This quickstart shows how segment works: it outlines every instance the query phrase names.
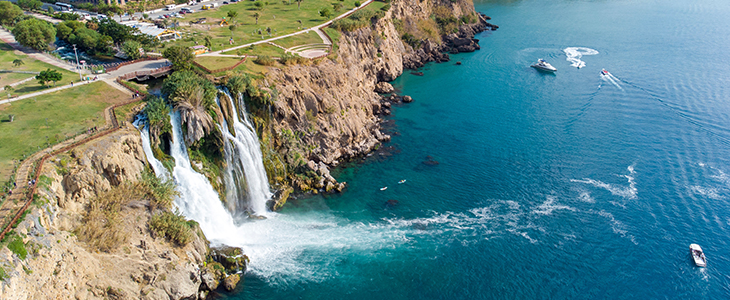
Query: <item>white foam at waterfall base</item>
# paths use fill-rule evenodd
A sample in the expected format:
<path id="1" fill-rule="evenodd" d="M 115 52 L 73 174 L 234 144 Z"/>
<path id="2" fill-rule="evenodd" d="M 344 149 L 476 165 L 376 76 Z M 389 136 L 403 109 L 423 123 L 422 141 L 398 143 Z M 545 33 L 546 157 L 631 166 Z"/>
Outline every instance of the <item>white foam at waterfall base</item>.
<path id="1" fill-rule="evenodd" d="M 569 47 L 562 50 L 567 55 L 567 61 L 571 62 L 571 66 L 579 68 L 585 67 L 586 63 L 580 59 L 586 55 L 596 55 L 600 53 L 594 49 L 583 47 Z"/>

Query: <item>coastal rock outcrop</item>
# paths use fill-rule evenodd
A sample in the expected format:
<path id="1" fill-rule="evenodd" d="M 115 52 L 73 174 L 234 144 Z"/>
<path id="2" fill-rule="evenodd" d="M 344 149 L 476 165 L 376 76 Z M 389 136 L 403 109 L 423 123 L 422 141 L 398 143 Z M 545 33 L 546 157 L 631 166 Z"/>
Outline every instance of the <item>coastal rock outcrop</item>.
<path id="1" fill-rule="evenodd" d="M 389 83 L 385 82 L 380 82 L 375 85 L 375 91 L 376 93 L 385 94 L 392 93 L 394 90 L 393 86 Z"/>

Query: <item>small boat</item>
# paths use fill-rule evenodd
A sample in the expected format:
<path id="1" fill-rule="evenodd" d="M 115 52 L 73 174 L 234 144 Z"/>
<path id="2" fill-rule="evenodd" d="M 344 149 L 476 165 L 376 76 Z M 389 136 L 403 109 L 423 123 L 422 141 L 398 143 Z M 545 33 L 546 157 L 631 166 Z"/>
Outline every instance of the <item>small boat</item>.
<path id="1" fill-rule="evenodd" d="M 605 75 L 606 76 L 611 74 L 607 71 L 608 70 L 603 69 L 602 68 L 601 75 Z"/>
<path id="2" fill-rule="evenodd" d="M 385 187 L 380 188 L 381 191 L 387 190 L 388 187 L 387 186 Z"/>
<path id="3" fill-rule="evenodd" d="M 530 66 L 539 70 L 550 72 L 554 72 L 558 70 L 550 64 L 546 62 L 546 61 L 542 59 L 538 59 L 538 63 Z"/>
<path id="4" fill-rule="evenodd" d="M 401 180 L 397 183 L 402 184 L 406 182 L 406 180 L 404 179 L 402 180 Z"/>
<path id="5" fill-rule="evenodd" d="M 693 258 L 695 264 L 699 267 L 706 267 L 706 258 L 701 248 L 698 244 L 691 244 L 690 247 L 690 251 Z"/>

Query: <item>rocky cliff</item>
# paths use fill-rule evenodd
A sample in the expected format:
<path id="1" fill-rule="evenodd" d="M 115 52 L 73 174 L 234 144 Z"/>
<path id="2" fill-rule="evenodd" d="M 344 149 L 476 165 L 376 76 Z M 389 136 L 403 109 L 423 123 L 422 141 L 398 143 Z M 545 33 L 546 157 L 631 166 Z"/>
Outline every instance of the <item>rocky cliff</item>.
<path id="1" fill-rule="evenodd" d="M 148 222 L 153 214 L 148 201 L 127 201 L 114 212 L 119 218 L 113 218 L 123 233 L 117 246 L 101 251 L 93 244 L 98 241 L 83 241 L 78 232 L 81 225 L 89 221 L 88 209 L 107 191 L 137 182 L 145 167 L 146 161 L 138 132 L 132 128 L 118 131 L 111 135 L 79 147 L 68 153 L 54 157 L 45 164 L 38 184 L 41 197 L 31 208 L 29 213 L 16 229 L 16 250 L 12 252 L 5 246 L 0 251 L 0 265 L 4 270 L 7 279 L 0 284 L 0 298 L 5 299 L 197 299 L 201 294 L 201 269 L 209 251 L 203 234 L 194 235 L 191 242 L 183 247 L 172 244 L 163 237 L 157 236 L 149 229 Z M 103 224 L 102 234 L 107 233 L 109 224 Z M 99 240 L 109 238 L 102 235 Z M 24 248 L 25 254 L 18 247 Z"/>
<path id="2" fill-rule="evenodd" d="M 343 32 L 338 42 L 336 55 L 309 65 L 297 65 L 273 70 L 268 73 L 265 84 L 278 92 L 273 105 L 274 124 L 273 129 L 277 150 L 283 155 L 290 166 L 300 166 L 300 173 L 308 173 L 316 179 L 305 182 L 296 178 L 292 184 L 304 191 L 308 189 L 332 190 L 335 181 L 329 174 L 328 168 L 371 151 L 390 137 L 382 132 L 380 127 L 381 117 L 388 114 L 391 100 L 400 101 L 399 97 L 384 98 L 376 92 L 376 84 L 380 84 L 377 90 L 388 92 L 382 82 L 392 81 L 403 73 L 404 68 L 416 69 L 431 61 L 442 62 L 449 60 L 449 55 L 443 52 L 455 53 L 479 50 L 478 40 L 472 39 L 477 32 L 498 27 L 487 22 L 488 17 L 474 12 L 473 3 L 465 0 L 448 1 L 430 0 L 399 0 L 391 2 L 391 8 L 383 14 L 373 17 L 368 25 L 353 31 Z"/>

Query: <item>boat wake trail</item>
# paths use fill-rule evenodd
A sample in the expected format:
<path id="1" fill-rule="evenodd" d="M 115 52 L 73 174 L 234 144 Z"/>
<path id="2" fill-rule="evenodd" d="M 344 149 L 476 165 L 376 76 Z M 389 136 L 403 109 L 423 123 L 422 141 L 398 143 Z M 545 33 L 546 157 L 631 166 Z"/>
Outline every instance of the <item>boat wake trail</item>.
<path id="1" fill-rule="evenodd" d="M 603 71 L 600 75 L 601 79 L 612 84 L 621 90 L 623 90 L 623 89 L 619 82 L 621 82 L 620 79 L 619 79 L 612 74 L 607 72 L 606 71 L 604 75 Z"/>
<path id="2" fill-rule="evenodd" d="M 637 199 L 637 191 L 636 184 L 634 180 L 635 173 L 634 166 L 632 165 L 627 167 L 629 174 L 627 175 L 620 175 L 621 177 L 625 177 L 629 183 L 629 187 L 621 187 L 606 183 L 596 180 L 588 178 L 584 178 L 583 180 L 572 179 L 569 181 L 592 185 L 596 187 L 605 189 L 615 196 L 619 196 L 626 199 Z"/>
<path id="3" fill-rule="evenodd" d="M 585 67 L 586 63 L 580 59 L 585 55 L 596 55 L 600 53 L 598 51 L 590 48 L 582 47 L 569 47 L 562 50 L 566 54 L 567 58 L 566 60 L 571 63 L 571 66 L 578 68 Z"/>

